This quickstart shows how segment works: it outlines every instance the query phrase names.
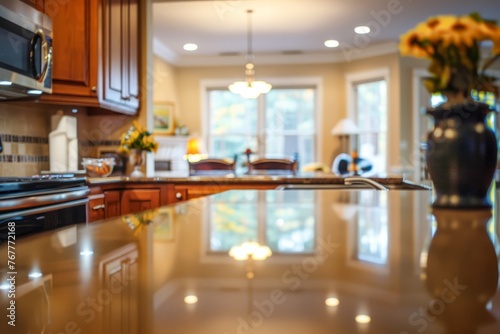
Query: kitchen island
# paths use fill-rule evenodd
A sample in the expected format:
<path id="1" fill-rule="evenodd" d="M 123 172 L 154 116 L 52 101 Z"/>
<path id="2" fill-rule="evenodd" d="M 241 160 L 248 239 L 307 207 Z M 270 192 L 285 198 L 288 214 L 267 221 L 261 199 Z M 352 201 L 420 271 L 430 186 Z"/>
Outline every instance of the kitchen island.
<path id="1" fill-rule="evenodd" d="M 89 224 L 82 224 L 17 240 L 10 254 L 7 245 L 0 245 L 2 276 L 0 333 L 204 333 L 308 333 L 500 333 L 500 294 L 497 290 L 498 271 L 500 191 L 489 193 L 495 209 L 461 210 L 431 210 L 432 191 L 314 190 L 234 190 L 177 204 Z M 271 247 L 272 255 L 263 260 L 234 258 L 228 254 L 231 248 L 249 240 Z M 8 296 L 13 288 L 16 297 Z"/>

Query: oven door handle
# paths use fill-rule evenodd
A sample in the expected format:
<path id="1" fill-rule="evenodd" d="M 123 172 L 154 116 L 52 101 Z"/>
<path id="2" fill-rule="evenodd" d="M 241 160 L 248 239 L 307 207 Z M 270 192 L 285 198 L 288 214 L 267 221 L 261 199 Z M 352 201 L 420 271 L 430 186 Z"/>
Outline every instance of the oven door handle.
<path id="1" fill-rule="evenodd" d="M 56 210 L 68 208 L 77 206 L 82 205 L 86 205 L 88 202 L 88 198 L 84 198 L 82 199 L 69 202 L 65 202 L 52 205 L 23 210 L 1 214 L 0 217 L 0 222 L 11 219 L 15 217 L 22 216 L 35 215 L 50 212 Z"/>
<path id="2" fill-rule="evenodd" d="M 25 208 L 30 207 L 46 205 L 57 204 L 55 203 L 65 202 L 81 198 L 86 196 L 90 193 L 90 189 L 87 187 L 81 187 L 81 189 L 76 189 L 71 191 L 59 193 L 43 195 L 34 195 L 34 196 L 12 199 L 0 200 L 0 209 L 7 209 L 16 210 Z"/>

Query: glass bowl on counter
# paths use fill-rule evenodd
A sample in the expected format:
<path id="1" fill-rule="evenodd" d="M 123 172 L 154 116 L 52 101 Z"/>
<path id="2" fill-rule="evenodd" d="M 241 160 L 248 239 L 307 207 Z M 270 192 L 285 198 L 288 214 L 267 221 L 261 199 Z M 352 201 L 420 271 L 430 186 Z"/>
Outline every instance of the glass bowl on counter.
<path id="1" fill-rule="evenodd" d="M 115 160 L 112 158 L 82 158 L 82 165 L 86 170 L 88 177 L 106 177 L 110 175 L 113 171 L 115 164 Z"/>

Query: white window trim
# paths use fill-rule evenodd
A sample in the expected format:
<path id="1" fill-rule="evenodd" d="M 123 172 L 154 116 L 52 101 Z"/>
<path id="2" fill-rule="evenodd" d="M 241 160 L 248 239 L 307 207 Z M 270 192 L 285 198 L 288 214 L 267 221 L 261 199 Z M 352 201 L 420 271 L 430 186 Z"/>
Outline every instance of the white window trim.
<path id="1" fill-rule="evenodd" d="M 389 131 L 391 128 L 389 123 L 393 116 L 389 91 L 391 91 L 390 69 L 387 67 L 367 71 L 352 73 L 348 73 L 345 75 L 345 79 L 347 99 L 347 114 L 350 119 L 355 120 L 355 107 L 356 103 L 355 99 L 354 86 L 356 84 L 378 80 L 385 80 L 387 89 L 386 95 L 387 109 L 387 120 L 388 124 L 386 125 L 387 131 L 387 149 L 386 164 L 387 172 L 389 172 L 390 166 L 392 148 L 391 143 L 397 144 L 399 141 L 392 140 L 395 135 L 393 131 Z"/>
<path id="2" fill-rule="evenodd" d="M 323 112 L 323 79 L 320 77 L 311 77 L 303 77 L 261 78 L 276 87 L 284 86 L 294 88 L 292 87 L 315 86 L 317 95 L 315 115 L 316 115 L 316 134 L 315 143 L 316 151 L 314 154 L 316 160 L 322 160 L 321 154 L 323 151 L 323 130 L 322 126 Z M 200 104 L 200 118 L 202 123 L 201 136 L 204 142 L 208 143 L 209 126 L 208 121 L 208 96 L 207 91 L 210 89 L 226 87 L 233 82 L 242 79 L 235 78 L 231 79 L 200 79 Z M 259 124 L 258 135 L 261 135 L 262 128 Z"/>

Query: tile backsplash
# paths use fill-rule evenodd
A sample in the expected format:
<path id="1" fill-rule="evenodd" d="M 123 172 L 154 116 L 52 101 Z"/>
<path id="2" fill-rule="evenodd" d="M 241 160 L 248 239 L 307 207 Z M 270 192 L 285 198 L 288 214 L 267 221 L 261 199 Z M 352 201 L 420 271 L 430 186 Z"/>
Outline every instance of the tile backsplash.
<path id="1" fill-rule="evenodd" d="M 50 110 L 39 106 L 33 107 L 33 103 L 6 103 L 0 103 L 0 134 L 3 145 L 3 151 L 0 155 L 0 176 L 26 176 L 37 174 L 42 170 L 48 169 L 49 163 L 48 133 L 50 128 Z"/>
<path id="2" fill-rule="evenodd" d="M 51 116 L 59 112 L 77 117 L 78 139 L 78 148 L 79 162 L 84 157 L 97 157 L 106 152 L 113 152 L 117 150 L 121 134 L 128 130 L 134 117 L 119 114 L 103 115 L 89 115 L 86 108 L 78 108 L 78 113 L 72 113 L 72 107 L 47 106 L 33 102 L 0 102 L 0 135 L 3 145 L 3 151 L 0 155 L 0 176 L 28 176 L 38 174 L 42 171 L 50 170 L 49 134 L 51 130 Z"/>

